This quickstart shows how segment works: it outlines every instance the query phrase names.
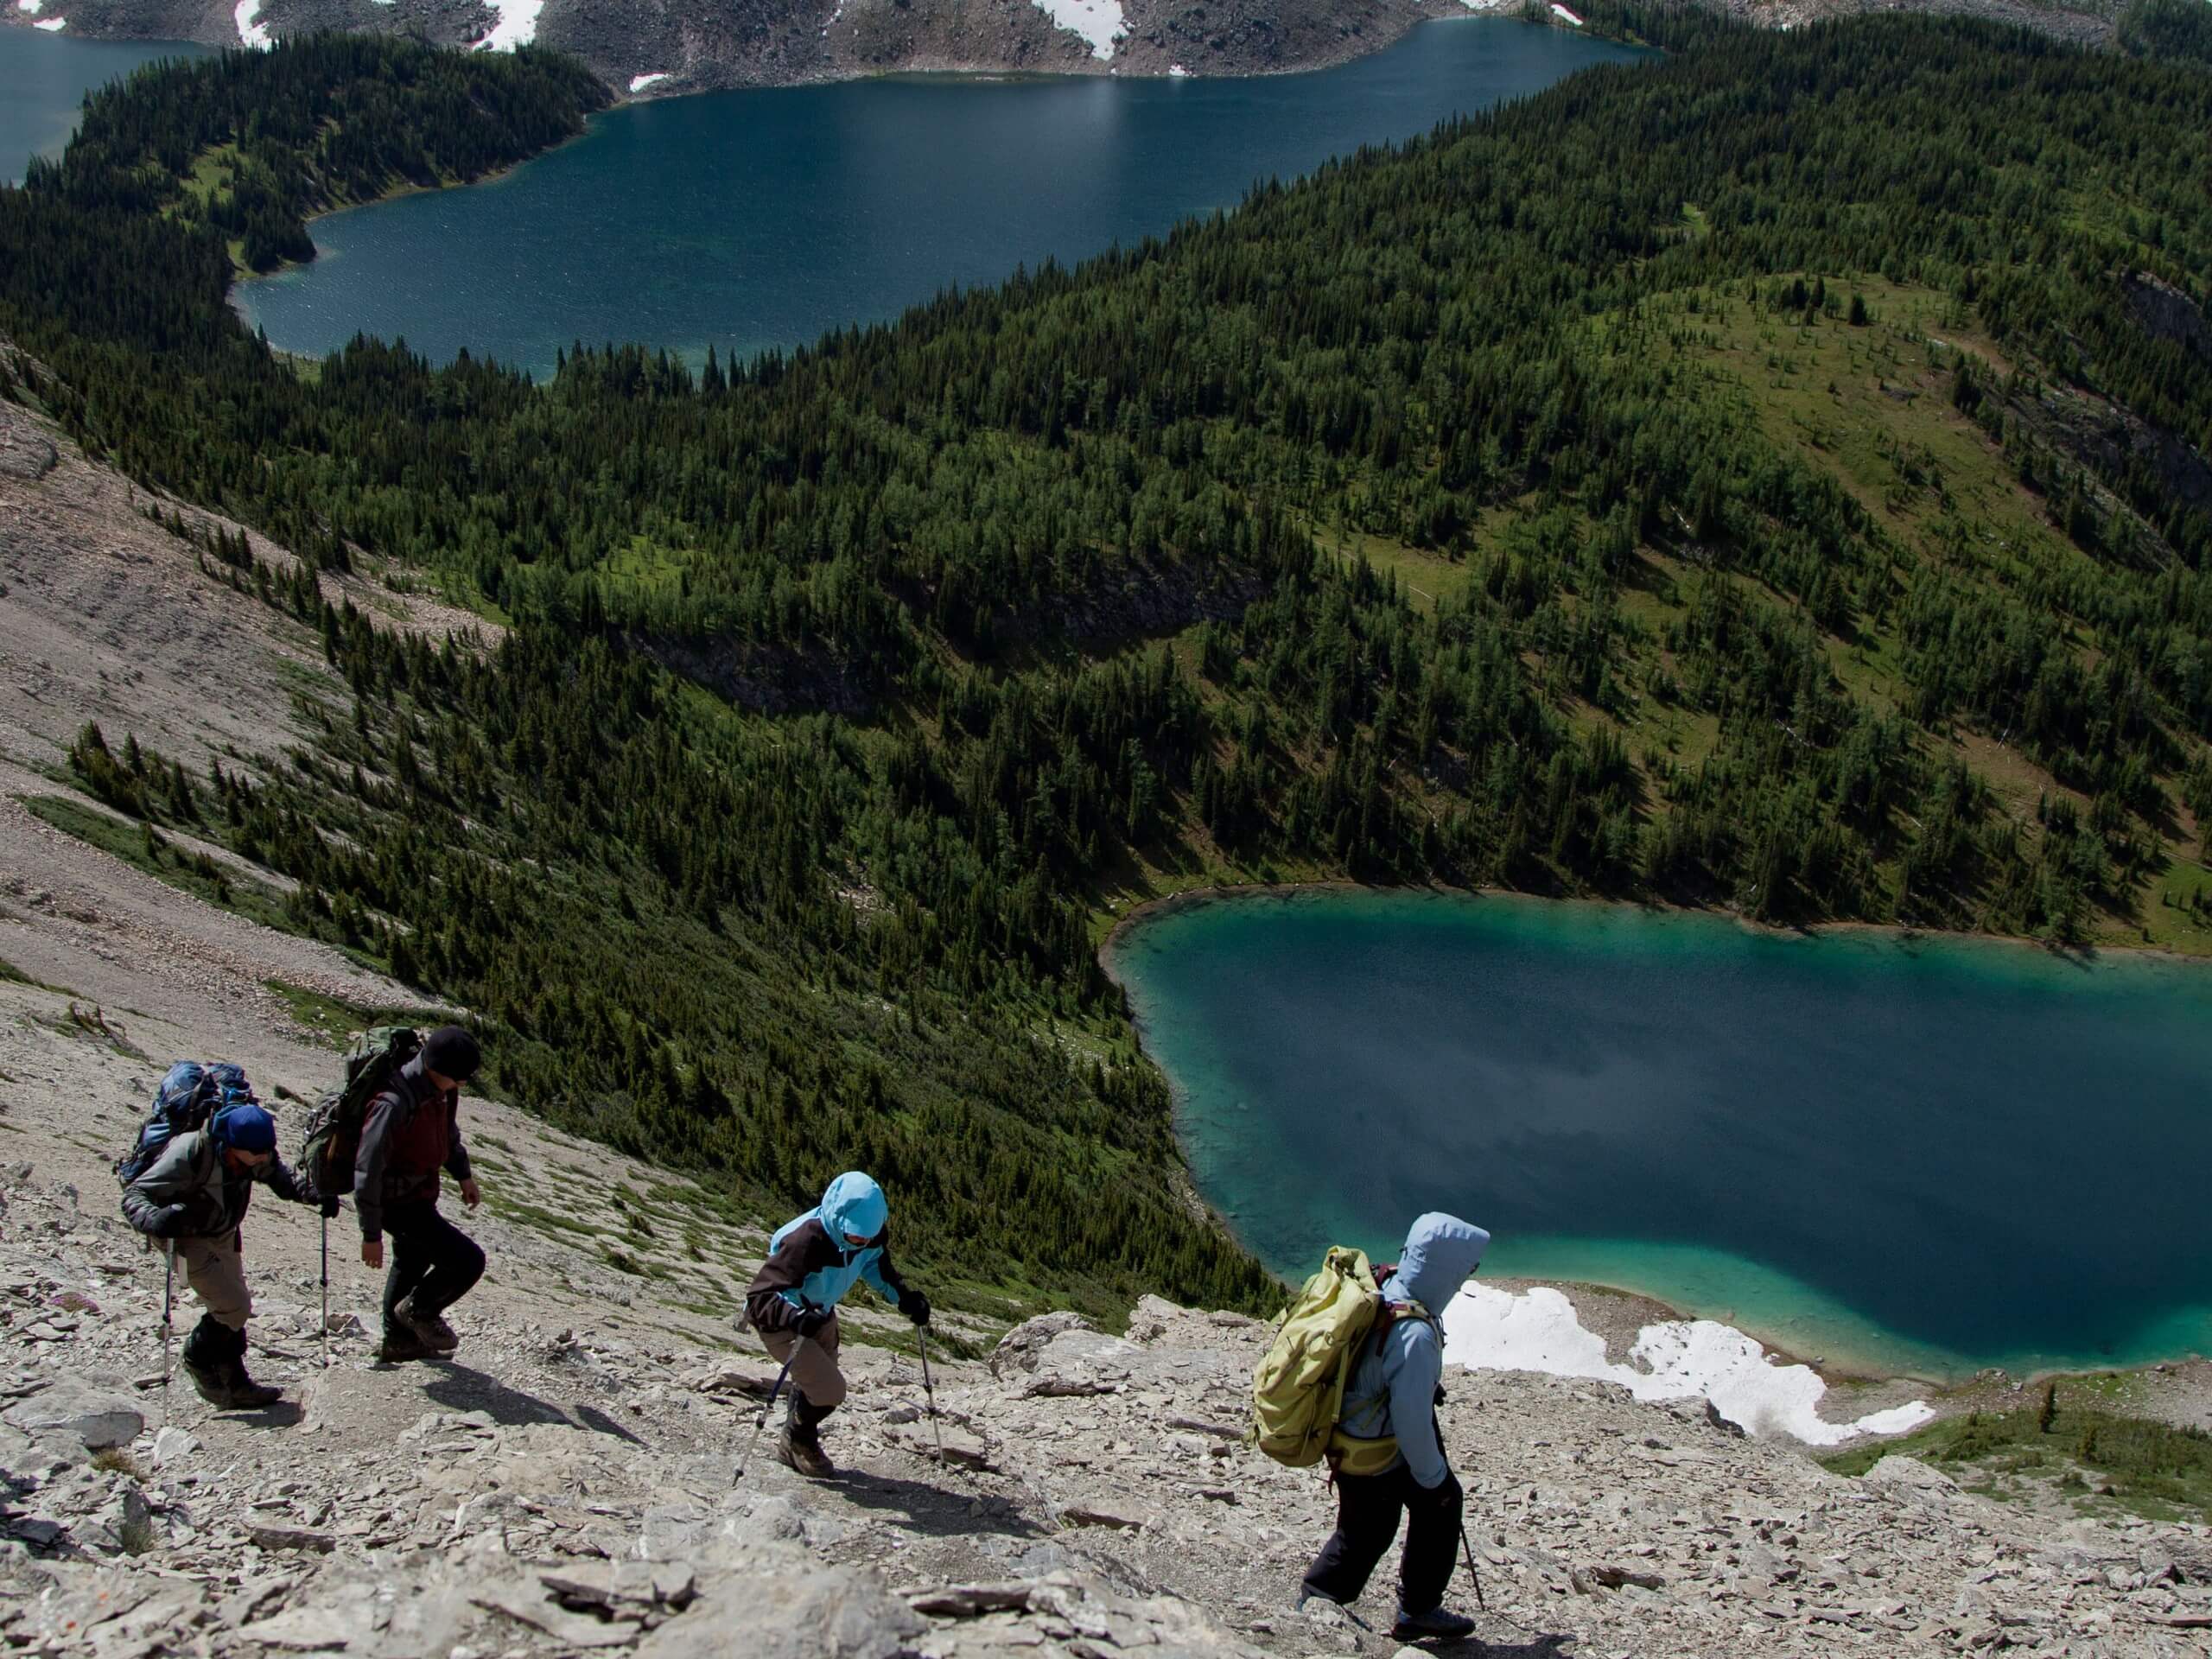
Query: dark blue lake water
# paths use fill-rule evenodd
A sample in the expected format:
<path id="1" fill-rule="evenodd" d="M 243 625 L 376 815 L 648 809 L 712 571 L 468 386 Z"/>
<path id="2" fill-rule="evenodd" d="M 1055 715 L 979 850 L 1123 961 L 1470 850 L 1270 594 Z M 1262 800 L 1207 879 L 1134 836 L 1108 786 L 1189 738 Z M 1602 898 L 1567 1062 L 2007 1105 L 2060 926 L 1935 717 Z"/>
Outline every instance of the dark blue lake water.
<path id="1" fill-rule="evenodd" d="M 1495 1230 L 1489 1272 L 1616 1284 L 1741 1326 L 1802 1355 L 1928 1375 L 2132 1363 L 2212 1351 L 2212 966 L 2118 956 L 2087 967 L 2006 944 L 1843 932 L 1809 940 L 1750 931 L 1724 919 L 1599 906 L 1410 894 L 1325 893 L 1226 902 L 1160 917 L 1122 935 L 1110 958 L 1135 1001 L 1145 1044 L 1177 1084 L 1184 1138 L 1199 1185 L 1272 1268 L 1302 1276 L 1332 1241 L 1393 1249 L 1414 1214 L 1448 1209 Z"/>
<path id="2" fill-rule="evenodd" d="M 727 355 L 811 342 L 828 329 L 889 318 L 948 287 L 991 283 L 1052 256 L 1068 263 L 1236 203 L 1255 181 L 1298 175 L 1363 144 L 1417 136 L 1446 118 L 1537 91 L 1585 66 L 1637 56 L 1625 48 L 1513 22 L 1475 18 L 1424 25 L 1392 49 L 1342 67 L 1303 75 L 1223 80 L 905 78 L 693 97 L 627 106 L 594 119 L 585 137 L 493 183 L 377 204 L 316 222 L 317 262 L 239 289 L 241 308 L 281 347 L 320 355 L 362 332 L 406 341 L 442 361 L 462 347 L 541 372 L 571 342 L 639 341 L 702 357 L 710 342 Z"/>
<path id="3" fill-rule="evenodd" d="M 162 58 L 207 56 L 207 48 L 183 42 L 113 42 L 72 39 L 66 32 L 50 33 L 35 29 L 0 28 L 0 181 L 20 183 L 30 156 L 58 156 L 76 126 L 86 92 Z M 54 16 L 66 16 L 67 5 L 59 0 L 45 8 Z"/>

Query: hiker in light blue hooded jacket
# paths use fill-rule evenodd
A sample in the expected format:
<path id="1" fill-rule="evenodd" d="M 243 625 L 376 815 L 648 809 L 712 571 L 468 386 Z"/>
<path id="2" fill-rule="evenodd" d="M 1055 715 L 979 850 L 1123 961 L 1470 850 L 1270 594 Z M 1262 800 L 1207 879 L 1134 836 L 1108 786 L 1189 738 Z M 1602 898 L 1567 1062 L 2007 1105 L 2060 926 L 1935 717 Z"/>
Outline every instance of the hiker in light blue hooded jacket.
<path id="1" fill-rule="evenodd" d="M 830 1184 L 819 1205 L 782 1226 L 772 1238 L 770 1254 L 747 1292 L 747 1313 L 773 1359 L 791 1368 L 786 1427 L 777 1450 L 779 1459 L 804 1476 L 819 1478 L 836 1472 L 819 1440 L 819 1426 L 846 1397 L 847 1386 L 836 1362 L 841 1336 L 836 1307 L 855 1284 L 864 1281 L 918 1327 L 928 1324 L 931 1313 L 927 1297 L 903 1283 L 888 1254 L 888 1202 L 876 1181 L 857 1171 L 841 1174 Z"/>
<path id="2" fill-rule="evenodd" d="M 1405 1516 L 1409 1519 L 1402 1557 L 1395 1640 L 1461 1639 L 1473 1632 L 1474 1622 L 1441 1605 L 1458 1556 L 1462 1522 L 1463 1493 L 1444 1456 L 1435 1421 L 1443 1365 L 1442 1312 L 1477 1268 L 1491 1236 L 1485 1230 L 1455 1217 L 1434 1212 L 1421 1216 L 1408 1232 L 1401 1262 L 1381 1286 L 1388 1307 L 1377 1335 L 1367 1338 L 1346 1390 L 1338 1421 L 1342 1433 L 1356 1440 L 1395 1437 L 1397 1454 L 1375 1472 L 1334 1474 L 1339 1504 L 1337 1528 L 1306 1573 L 1300 1603 L 1316 1596 L 1344 1605 L 1357 1601 Z"/>

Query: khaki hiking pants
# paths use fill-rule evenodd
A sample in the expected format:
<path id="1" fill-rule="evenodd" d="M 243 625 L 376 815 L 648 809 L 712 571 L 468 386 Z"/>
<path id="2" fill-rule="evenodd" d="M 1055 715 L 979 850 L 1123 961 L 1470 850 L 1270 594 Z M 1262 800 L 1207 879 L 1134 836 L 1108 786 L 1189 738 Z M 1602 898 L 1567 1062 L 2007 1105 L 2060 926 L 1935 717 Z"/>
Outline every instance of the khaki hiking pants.
<path id="1" fill-rule="evenodd" d="M 807 1341 L 791 1366 L 790 1382 L 810 1405 L 824 1415 L 842 1402 L 847 1396 L 847 1384 L 836 1363 L 840 1337 L 840 1324 L 835 1315 L 816 1337 Z M 798 1339 L 793 1332 L 760 1332 L 768 1352 L 779 1366 L 791 1358 Z"/>
<path id="2" fill-rule="evenodd" d="M 192 1290 L 197 1294 L 210 1317 L 232 1331 L 244 1331 L 251 1313 L 251 1300 L 244 1270 L 238 1232 L 232 1230 L 214 1236 L 180 1238 L 174 1242 L 177 1260 Z"/>

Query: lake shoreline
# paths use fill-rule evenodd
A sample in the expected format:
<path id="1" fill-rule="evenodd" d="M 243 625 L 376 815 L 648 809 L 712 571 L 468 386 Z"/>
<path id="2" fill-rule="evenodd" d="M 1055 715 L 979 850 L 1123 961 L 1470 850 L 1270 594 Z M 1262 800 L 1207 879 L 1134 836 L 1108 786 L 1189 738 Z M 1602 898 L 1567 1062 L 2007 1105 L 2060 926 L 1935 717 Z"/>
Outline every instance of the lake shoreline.
<path id="1" fill-rule="evenodd" d="M 303 222 L 316 251 L 315 259 L 285 260 L 268 271 L 233 269 L 224 302 L 250 334 L 259 327 L 244 308 L 243 295 L 249 284 L 273 281 L 291 271 L 308 269 L 324 257 L 321 247 L 314 242 L 314 227 L 323 221 L 391 201 L 496 184 L 509 178 L 530 164 L 589 138 L 593 117 L 606 113 L 604 110 L 588 113 L 583 129 L 545 148 L 473 178 L 426 186 L 402 181 L 373 196 L 336 204 L 308 216 Z M 272 346 L 270 349 L 283 358 L 302 364 L 318 364 L 334 353 L 316 354 Z M 618 99 L 607 108 L 616 108 L 627 100 Z"/>
<path id="2" fill-rule="evenodd" d="M 2054 960 L 2088 967 L 2107 956 L 2122 961 L 2165 963 L 2212 970 L 2212 957 L 2177 951 L 2163 946 L 2113 944 L 2069 950 L 2017 935 L 1915 927 L 1901 924 L 1843 920 L 1796 926 L 1764 923 L 1726 907 L 1643 899 L 1616 899 L 1585 895 L 1556 896 L 1503 887 L 1370 883 L 1338 879 L 1278 883 L 1216 883 L 1149 898 L 1112 918 L 1112 924 L 1097 948 L 1101 966 L 1119 984 L 1109 958 L 1129 934 L 1167 916 L 1222 903 L 1273 898 L 1286 903 L 1310 894 L 1354 893 L 1375 895 L 1424 894 L 1476 902 L 1494 898 L 1574 906 L 1593 906 L 1728 921 L 1751 935 L 1811 941 L 1834 935 L 1889 938 L 1901 945 L 1929 941 L 2031 950 Z"/>

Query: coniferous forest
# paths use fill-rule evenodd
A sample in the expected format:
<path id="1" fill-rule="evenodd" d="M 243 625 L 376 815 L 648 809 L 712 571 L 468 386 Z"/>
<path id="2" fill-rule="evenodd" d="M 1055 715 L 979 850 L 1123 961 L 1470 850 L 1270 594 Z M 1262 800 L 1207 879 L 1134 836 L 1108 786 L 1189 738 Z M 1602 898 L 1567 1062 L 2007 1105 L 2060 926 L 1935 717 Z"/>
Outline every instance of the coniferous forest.
<path id="1" fill-rule="evenodd" d="M 1138 1287 L 1219 1305 L 1264 1300 L 1268 1281 L 1184 1192 L 1166 1095 L 1094 953 L 1115 906 L 1198 881 L 1333 876 L 1719 904 L 1783 925 L 1842 918 L 2208 950 L 2203 836 L 2212 819 L 2212 80 L 2182 52 L 2090 54 L 1982 23 L 1891 15 L 1777 34 L 1632 4 L 1596 20 L 1663 49 L 1394 150 L 1366 152 L 1165 238 L 743 364 L 580 344 L 548 385 L 467 357 L 444 367 L 370 340 L 303 371 L 244 330 L 225 302 L 234 274 L 309 255 L 308 214 L 392 189 L 474 179 L 575 133 L 605 94 L 573 64 L 336 37 L 149 71 L 93 99 L 67 155 L 0 196 L 0 386 L 159 496 L 254 525 L 306 562 L 287 572 L 172 511 L 206 567 L 318 632 L 351 696 L 301 699 L 296 750 L 194 774 L 113 733 L 85 734 L 67 760 L 86 788 L 151 824 L 190 827 L 302 883 L 289 919 L 480 1014 L 499 1090 L 627 1148 L 721 1175 L 743 1201 L 772 1210 L 861 1165 L 900 1193 L 907 1249 L 988 1292 L 1112 1309 Z M 311 571 L 358 568 L 434 585 L 501 628 L 490 649 L 397 637 L 322 598 Z"/>

